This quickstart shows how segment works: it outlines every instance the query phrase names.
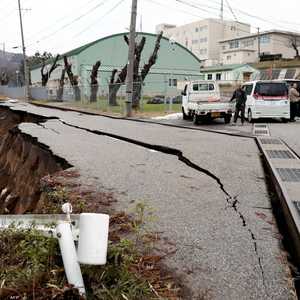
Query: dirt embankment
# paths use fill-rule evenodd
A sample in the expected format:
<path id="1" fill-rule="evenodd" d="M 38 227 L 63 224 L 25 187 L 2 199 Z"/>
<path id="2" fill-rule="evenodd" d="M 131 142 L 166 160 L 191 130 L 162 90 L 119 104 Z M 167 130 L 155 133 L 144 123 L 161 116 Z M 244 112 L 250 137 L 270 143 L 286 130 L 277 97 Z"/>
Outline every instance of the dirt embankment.
<path id="1" fill-rule="evenodd" d="M 34 138 L 23 133 L 18 128 L 18 124 L 26 122 L 39 123 L 46 120 L 38 116 L 29 114 L 25 112 L 15 112 L 3 107 L 0 110 L 0 213 L 10 213 L 19 214 L 34 210 L 41 196 L 40 181 L 45 175 L 51 174 L 69 167 L 71 167 L 64 159 L 57 157 L 45 146 L 41 144 Z"/>

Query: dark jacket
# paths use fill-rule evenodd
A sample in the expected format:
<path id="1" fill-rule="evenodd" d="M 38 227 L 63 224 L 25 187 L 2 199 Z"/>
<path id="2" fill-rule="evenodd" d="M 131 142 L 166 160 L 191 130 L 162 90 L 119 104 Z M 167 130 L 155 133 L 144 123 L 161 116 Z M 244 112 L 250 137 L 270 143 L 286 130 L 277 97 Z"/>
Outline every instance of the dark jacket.
<path id="1" fill-rule="evenodd" d="M 236 105 L 245 105 L 247 98 L 247 96 L 244 90 L 240 88 L 239 88 L 235 90 L 233 94 L 231 100 L 230 98 L 230 102 L 234 100 L 235 98 L 236 100 Z"/>

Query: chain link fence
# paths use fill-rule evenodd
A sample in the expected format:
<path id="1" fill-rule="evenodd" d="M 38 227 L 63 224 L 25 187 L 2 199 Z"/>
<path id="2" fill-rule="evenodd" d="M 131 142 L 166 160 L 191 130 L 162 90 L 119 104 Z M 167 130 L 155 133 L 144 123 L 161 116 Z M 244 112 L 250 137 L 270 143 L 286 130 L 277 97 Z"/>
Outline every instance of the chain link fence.
<path id="1" fill-rule="evenodd" d="M 109 84 L 107 85 L 89 85 L 65 86 L 62 88 L 57 87 L 37 88 L 32 88 L 33 93 L 31 94 L 32 98 L 36 100 L 57 101 L 62 102 L 65 106 L 79 107 L 87 109 L 94 109 L 105 112 L 110 112 L 124 114 L 125 106 L 127 100 L 126 85 L 122 84 Z M 181 90 L 173 87 L 172 89 L 162 89 L 156 88 L 157 83 L 147 83 L 147 91 L 141 83 L 134 83 L 133 100 L 133 109 L 137 108 L 142 112 L 178 112 L 181 108 Z"/>

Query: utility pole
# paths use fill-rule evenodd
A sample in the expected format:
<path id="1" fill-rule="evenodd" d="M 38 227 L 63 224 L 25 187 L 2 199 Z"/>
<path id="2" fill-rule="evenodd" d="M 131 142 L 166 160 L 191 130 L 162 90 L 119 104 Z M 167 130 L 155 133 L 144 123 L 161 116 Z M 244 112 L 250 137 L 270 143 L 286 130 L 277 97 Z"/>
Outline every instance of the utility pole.
<path id="1" fill-rule="evenodd" d="M 28 101 L 29 99 L 29 80 L 27 63 L 26 56 L 26 50 L 25 46 L 23 29 L 22 16 L 21 9 L 20 0 L 18 0 L 19 15 L 20 21 L 20 26 L 22 42 L 23 57 L 24 63 L 24 71 L 25 89 L 25 100 Z"/>
<path id="2" fill-rule="evenodd" d="M 125 116 L 129 118 L 132 114 L 133 87 L 134 84 L 133 79 L 134 65 L 135 53 L 135 37 L 137 9 L 137 0 L 132 0 L 131 19 L 130 27 L 129 42 L 128 60 L 127 69 L 127 77 L 126 84 L 127 82 L 126 88 L 127 100 L 125 103 Z"/>
<path id="3" fill-rule="evenodd" d="M 224 0 L 221 0 L 221 4 L 220 17 L 221 21 L 223 21 L 224 17 Z"/>
<path id="4" fill-rule="evenodd" d="M 258 61 L 260 61 L 260 56 L 261 52 L 260 45 L 260 29 L 258 26 L 257 30 L 257 34 L 258 44 Z"/>

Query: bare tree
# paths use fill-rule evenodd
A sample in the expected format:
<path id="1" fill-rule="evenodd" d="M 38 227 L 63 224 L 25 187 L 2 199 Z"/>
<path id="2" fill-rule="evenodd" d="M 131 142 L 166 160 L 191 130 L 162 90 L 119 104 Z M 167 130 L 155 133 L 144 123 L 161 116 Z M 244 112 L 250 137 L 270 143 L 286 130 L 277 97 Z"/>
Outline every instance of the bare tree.
<path id="1" fill-rule="evenodd" d="M 75 95 L 75 99 L 76 101 L 80 101 L 81 99 L 81 92 L 79 87 L 78 76 L 75 76 L 72 71 L 72 64 L 69 63 L 67 58 L 68 57 L 64 56 L 64 60 L 65 70 L 66 71 L 70 82 L 73 88 L 74 93 Z"/>
<path id="2" fill-rule="evenodd" d="M 97 95 L 99 87 L 98 80 L 98 71 L 100 67 L 101 63 L 101 61 L 98 61 L 93 65 L 92 70 L 90 77 L 91 81 L 91 88 L 90 101 L 92 102 L 96 102 L 97 100 Z"/>
<path id="3" fill-rule="evenodd" d="M 300 43 L 300 37 L 296 35 L 291 35 L 289 38 L 289 47 L 294 49 L 296 54 L 295 57 L 297 59 L 299 59 L 300 57 L 299 53 Z"/>
<path id="4" fill-rule="evenodd" d="M 146 41 L 145 37 L 142 38 L 140 42 L 135 44 L 135 51 L 134 70 L 134 74 L 133 78 L 134 82 L 133 99 L 133 108 L 139 108 L 140 102 L 142 84 L 149 72 L 152 66 L 156 63 L 158 51 L 160 47 L 160 42 L 162 37 L 163 31 L 157 37 L 154 49 L 152 54 L 149 59 L 147 64 L 145 64 L 141 72 L 139 72 L 140 66 L 141 55 L 145 45 Z M 117 79 L 115 79 L 117 72 L 116 68 L 112 72 L 109 88 L 109 101 L 110 105 L 118 105 L 116 100 L 116 96 L 119 89 L 121 85 L 125 83 L 126 78 L 127 74 L 127 64 L 121 71 Z M 129 41 L 127 36 L 123 36 L 125 41 L 129 46 Z"/>
<path id="5" fill-rule="evenodd" d="M 42 82 L 42 86 L 46 86 L 48 81 L 50 77 L 52 72 L 58 67 L 60 66 L 57 62 L 60 57 L 60 55 L 57 55 L 54 60 L 52 65 L 49 71 L 45 72 L 44 73 L 45 65 L 45 60 L 43 60 L 42 65 L 41 72 Z"/>
<path id="6" fill-rule="evenodd" d="M 142 86 L 143 83 L 151 68 L 156 62 L 160 46 L 160 42 L 162 38 L 163 32 L 160 32 L 160 33 L 157 37 L 154 49 L 148 61 L 143 67 L 140 74 L 138 72 L 139 68 L 137 68 L 137 72 L 134 86 L 133 95 L 133 100 L 132 107 L 136 109 L 140 107 L 141 90 Z"/>
<path id="7" fill-rule="evenodd" d="M 64 84 L 65 82 L 65 73 L 66 71 L 64 67 L 62 70 L 61 77 L 59 83 L 59 87 L 57 93 L 57 100 L 62 101 L 63 99 Z"/>
<path id="8" fill-rule="evenodd" d="M 109 86 L 109 105 L 112 106 L 118 106 L 118 103 L 116 97 L 121 85 L 125 83 L 125 81 L 127 74 L 127 65 L 125 65 L 120 72 L 116 78 L 118 71 L 117 69 L 114 69 L 111 76 Z"/>
<path id="9" fill-rule="evenodd" d="M 7 85 L 9 81 L 9 78 L 6 72 L 2 72 L 1 75 L 1 80 L 0 81 L 1 85 Z"/>

